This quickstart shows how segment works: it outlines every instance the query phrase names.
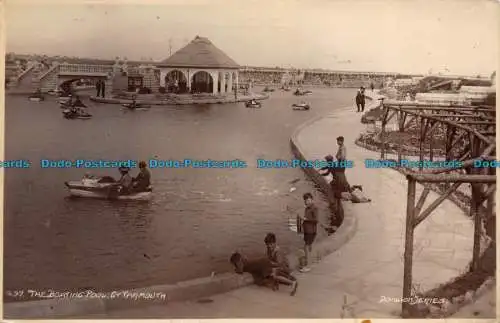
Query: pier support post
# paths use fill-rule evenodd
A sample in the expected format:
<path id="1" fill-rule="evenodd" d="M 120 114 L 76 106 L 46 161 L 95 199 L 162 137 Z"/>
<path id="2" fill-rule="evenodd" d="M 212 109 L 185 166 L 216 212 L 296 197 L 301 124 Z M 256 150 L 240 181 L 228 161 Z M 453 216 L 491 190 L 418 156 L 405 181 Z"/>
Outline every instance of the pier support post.
<path id="1" fill-rule="evenodd" d="M 408 181 L 406 225 L 405 243 L 404 262 L 404 269 L 403 292 L 403 299 L 411 297 L 412 289 L 412 267 L 413 253 L 414 231 L 414 225 L 416 190 L 416 182 L 414 178 L 409 178 Z M 411 304 L 408 302 L 402 302 L 402 315 L 404 319 L 410 317 L 410 308 Z"/>

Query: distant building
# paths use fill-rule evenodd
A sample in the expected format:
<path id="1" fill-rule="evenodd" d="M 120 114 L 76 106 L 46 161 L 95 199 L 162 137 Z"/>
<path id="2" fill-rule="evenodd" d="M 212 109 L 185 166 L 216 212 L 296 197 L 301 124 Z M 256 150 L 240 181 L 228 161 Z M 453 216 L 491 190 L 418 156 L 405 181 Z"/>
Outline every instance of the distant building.
<path id="1" fill-rule="evenodd" d="M 212 44 L 208 38 L 198 36 L 184 47 L 176 52 L 171 56 L 160 63 L 156 64 L 160 70 L 160 74 L 159 79 L 161 87 L 165 87 L 167 91 L 184 92 L 221 94 L 233 92 L 233 85 L 237 86 L 240 66 L 222 51 Z"/>
<path id="2" fill-rule="evenodd" d="M 405 86 L 414 85 L 418 84 L 419 80 L 417 80 L 410 78 L 404 78 L 400 79 L 396 79 L 394 82 L 394 86 L 397 87 L 401 87 Z"/>

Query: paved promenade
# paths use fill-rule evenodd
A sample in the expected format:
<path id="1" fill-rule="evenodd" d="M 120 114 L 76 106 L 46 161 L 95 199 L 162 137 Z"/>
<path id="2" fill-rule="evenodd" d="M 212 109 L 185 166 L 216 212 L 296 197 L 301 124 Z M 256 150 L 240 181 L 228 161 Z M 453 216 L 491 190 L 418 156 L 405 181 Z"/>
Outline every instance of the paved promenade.
<path id="1" fill-rule="evenodd" d="M 402 304 L 391 302 L 380 302 L 383 297 L 402 297 L 404 236 L 407 184 L 405 178 L 395 171 L 388 169 L 366 169 L 363 163 L 366 158 L 378 158 L 378 154 L 358 147 L 353 143 L 359 133 L 365 130 L 365 125 L 360 123 L 361 114 L 351 108 L 338 111 L 305 127 L 296 138 L 301 150 L 308 159 L 321 159 L 328 154 L 334 155 L 337 149 L 335 138 L 341 135 L 346 138 L 347 158 L 354 161 L 354 168 L 345 171 L 350 183 L 363 185 L 363 190 L 373 202 L 365 204 L 353 204 L 345 202 L 345 212 L 358 218 L 358 230 L 352 239 L 341 248 L 314 265 L 309 273 L 297 274 L 299 286 L 296 297 L 289 296 L 286 286 L 277 292 L 264 288 L 251 286 L 214 296 L 210 300 L 168 304 L 135 309 L 112 311 L 104 315 L 95 315 L 91 318 L 228 318 L 324 318 L 357 317 L 383 318 L 398 317 Z M 428 289 L 459 275 L 472 258 L 473 224 L 451 201 L 446 201 L 415 231 L 414 283 L 422 289 Z M 426 205 L 437 199 L 437 194 L 430 192 Z M 423 190 L 419 185 L 417 194 Z"/>

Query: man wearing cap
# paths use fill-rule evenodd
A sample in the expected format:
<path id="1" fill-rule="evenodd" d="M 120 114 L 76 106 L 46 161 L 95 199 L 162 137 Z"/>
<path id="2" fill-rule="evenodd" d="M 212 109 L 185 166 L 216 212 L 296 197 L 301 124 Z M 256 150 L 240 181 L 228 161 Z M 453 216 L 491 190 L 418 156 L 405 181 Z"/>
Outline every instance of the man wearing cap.
<path id="1" fill-rule="evenodd" d="M 135 177 L 133 181 L 135 191 L 140 192 L 146 191 L 146 190 L 150 185 L 150 180 L 151 176 L 149 171 L 146 166 L 147 166 L 146 162 L 142 160 L 139 164 L 140 171 L 136 178 Z"/>

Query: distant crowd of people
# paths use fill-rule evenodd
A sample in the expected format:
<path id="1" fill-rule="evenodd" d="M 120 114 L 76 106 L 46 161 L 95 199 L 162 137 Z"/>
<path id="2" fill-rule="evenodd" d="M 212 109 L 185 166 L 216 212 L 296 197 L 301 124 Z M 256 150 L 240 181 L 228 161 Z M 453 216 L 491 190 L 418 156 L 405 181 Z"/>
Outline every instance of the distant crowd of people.
<path id="1" fill-rule="evenodd" d="M 355 87 L 360 86 L 364 86 L 370 84 L 377 84 L 378 87 L 382 87 L 389 82 L 389 78 L 385 76 L 379 75 L 347 74 L 321 73 L 305 72 L 303 78 L 299 81 L 294 83 L 305 85 L 334 86 Z M 264 84 L 281 84 L 283 81 L 283 77 L 286 72 L 284 71 L 269 72 L 265 71 L 241 71 L 239 74 L 239 79 L 240 83 L 250 83 L 263 85 Z"/>
<path id="2" fill-rule="evenodd" d="M 284 72 L 269 72 L 253 71 L 251 72 L 240 72 L 238 76 L 239 78 L 239 82 L 242 83 L 266 84 L 279 84 L 281 83 Z"/>

